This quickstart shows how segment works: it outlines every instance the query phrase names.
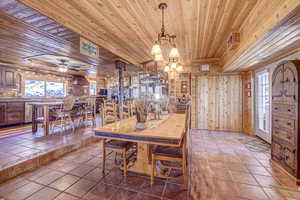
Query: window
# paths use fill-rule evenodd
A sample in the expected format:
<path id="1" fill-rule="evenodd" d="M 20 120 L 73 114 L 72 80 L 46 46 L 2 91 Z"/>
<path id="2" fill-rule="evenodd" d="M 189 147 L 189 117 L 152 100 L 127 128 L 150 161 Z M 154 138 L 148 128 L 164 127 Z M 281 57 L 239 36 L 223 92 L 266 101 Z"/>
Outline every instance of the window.
<path id="1" fill-rule="evenodd" d="M 64 83 L 60 82 L 55 82 L 36 80 L 25 80 L 25 96 L 28 97 L 61 97 L 65 96 L 65 92 Z"/>
<path id="2" fill-rule="evenodd" d="M 160 99 L 162 95 L 162 87 L 160 86 L 155 86 L 155 94 L 154 95 L 155 99 Z"/>
<path id="3" fill-rule="evenodd" d="M 91 82 L 89 83 L 89 87 L 90 93 L 89 91 L 90 95 L 96 95 L 96 82 Z"/>
<path id="4" fill-rule="evenodd" d="M 134 99 L 135 97 L 137 99 L 139 96 L 139 89 L 140 88 L 134 87 L 132 91 L 132 95 Z"/>
<path id="5" fill-rule="evenodd" d="M 265 72 L 258 74 L 257 79 L 258 88 L 257 95 L 257 112 L 258 128 L 263 131 L 268 132 L 270 131 L 270 125 L 269 118 L 270 120 L 269 108 L 270 104 L 269 95 L 269 74 L 268 72 Z"/>
<path id="6" fill-rule="evenodd" d="M 46 96 L 62 97 L 65 96 L 64 87 L 64 83 L 60 82 L 46 82 Z"/>
<path id="7" fill-rule="evenodd" d="M 32 80 L 26 80 L 25 83 L 25 96 L 30 97 L 41 97 L 45 96 L 45 83 L 44 81 Z"/>

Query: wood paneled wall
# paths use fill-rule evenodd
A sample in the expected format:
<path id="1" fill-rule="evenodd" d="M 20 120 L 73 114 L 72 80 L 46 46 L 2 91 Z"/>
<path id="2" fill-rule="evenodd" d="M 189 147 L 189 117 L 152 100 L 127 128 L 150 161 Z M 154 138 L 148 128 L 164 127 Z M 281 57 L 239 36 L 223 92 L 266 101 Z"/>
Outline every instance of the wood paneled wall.
<path id="1" fill-rule="evenodd" d="M 252 79 L 253 72 L 251 71 L 247 71 L 249 72 L 244 72 L 242 73 L 243 85 L 243 133 L 250 134 L 248 135 L 253 135 L 254 133 L 254 127 L 253 120 L 254 122 L 253 115 L 253 102 L 254 92 L 253 87 L 254 89 L 253 78 Z"/>
<path id="2" fill-rule="evenodd" d="M 198 76 L 197 81 L 196 93 L 197 113 L 197 128 L 202 129 L 215 130 L 238 131 L 242 131 L 243 127 L 243 115 L 242 108 L 243 100 L 242 102 L 243 92 L 242 94 L 243 88 L 242 79 L 241 75 L 237 75 L 218 75 Z"/>

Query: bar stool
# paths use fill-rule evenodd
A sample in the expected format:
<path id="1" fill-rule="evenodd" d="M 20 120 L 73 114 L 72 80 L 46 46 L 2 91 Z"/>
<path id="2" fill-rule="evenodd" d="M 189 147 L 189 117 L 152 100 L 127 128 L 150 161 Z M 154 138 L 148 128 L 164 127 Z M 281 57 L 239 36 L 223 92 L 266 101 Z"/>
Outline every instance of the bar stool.
<path id="1" fill-rule="evenodd" d="M 60 108 L 58 107 L 57 109 L 57 105 L 56 107 L 52 108 L 49 109 L 49 122 L 50 130 L 53 130 L 52 125 L 53 127 L 53 125 L 57 119 L 56 110 Z M 35 122 L 37 125 L 38 128 L 39 124 L 41 124 L 41 127 L 44 128 L 45 128 L 44 119 L 44 117 L 42 116 L 37 117 L 35 118 Z M 38 110 L 36 110 L 36 115 L 38 115 Z"/>
<path id="2" fill-rule="evenodd" d="M 123 174 L 126 179 L 127 174 L 127 170 L 129 162 L 129 159 L 133 156 L 132 152 L 128 157 L 128 153 L 130 149 L 134 146 L 134 143 L 130 142 L 115 140 L 107 140 L 103 139 L 102 144 L 103 151 L 102 168 L 102 170 L 103 174 L 105 170 L 106 152 L 108 150 L 112 151 L 107 155 L 109 155 L 114 152 L 116 153 L 115 157 L 115 161 L 116 165 L 117 160 L 116 157 L 119 152 L 122 156 Z M 107 124 L 112 123 L 117 121 L 116 105 L 113 103 L 109 102 L 105 102 L 104 104 L 103 111 L 103 125 Z"/>
<path id="3" fill-rule="evenodd" d="M 84 119 L 85 122 L 92 121 L 93 126 L 97 123 L 95 122 L 96 108 L 96 99 L 94 98 L 89 98 L 87 102 L 87 104 L 84 109 L 83 111 Z"/>
<path id="4" fill-rule="evenodd" d="M 74 122 L 72 118 L 73 109 L 75 102 L 75 100 L 73 96 L 66 96 L 68 97 L 64 98 L 63 103 L 61 106 L 60 110 L 55 113 L 54 115 L 56 119 L 56 120 L 52 122 L 52 128 L 57 127 L 55 126 L 60 126 L 61 129 L 65 129 L 68 124 L 72 126 L 73 132 L 75 129 Z"/>
<path id="5" fill-rule="evenodd" d="M 153 185 L 155 177 L 177 179 L 177 177 L 172 177 L 170 174 L 172 170 L 181 170 L 183 174 L 184 182 L 184 184 L 186 184 L 186 180 L 187 158 L 187 134 L 189 130 L 190 118 L 190 113 L 189 115 L 190 110 L 189 105 L 187 105 L 186 114 L 185 128 L 183 138 L 180 147 L 176 147 L 162 146 L 158 145 L 153 149 L 152 154 L 152 163 L 151 180 L 151 185 Z M 157 170 L 157 161 L 159 161 L 162 163 L 159 167 L 167 169 L 167 172 L 163 174 L 158 174 L 156 168 Z"/>

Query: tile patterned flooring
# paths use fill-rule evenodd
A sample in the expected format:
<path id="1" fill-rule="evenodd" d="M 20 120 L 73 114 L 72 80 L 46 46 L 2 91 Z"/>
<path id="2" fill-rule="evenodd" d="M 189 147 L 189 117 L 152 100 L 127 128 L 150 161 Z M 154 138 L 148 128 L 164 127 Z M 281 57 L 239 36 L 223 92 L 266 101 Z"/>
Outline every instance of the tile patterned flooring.
<path id="1" fill-rule="evenodd" d="M 70 131 L 66 131 L 62 133 L 57 133 L 47 136 L 43 136 L 43 131 L 42 129 L 35 134 L 29 133 L 31 134 L 25 134 L 6 138 L 0 139 L 0 170 L 16 164 L 29 159 L 57 149 L 67 144 L 73 143 L 75 142 L 94 135 L 94 133 L 91 127 L 85 127 L 83 128 L 78 128 L 74 133 Z"/>
<path id="2" fill-rule="evenodd" d="M 219 200 L 295 200 L 300 199 L 300 195 L 292 180 L 269 161 L 270 155 L 266 153 L 254 152 L 247 149 L 238 139 L 249 136 L 237 133 L 192 130 L 190 141 L 191 146 L 190 153 L 190 177 L 188 190 L 184 189 L 181 181 L 157 179 L 151 188 L 149 177 L 134 173 L 129 173 L 127 180 L 123 179 L 121 171 L 114 167 L 114 162 L 113 157 L 110 157 L 107 163 L 105 176 L 101 172 L 101 152 L 100 145 L 97 143 L 68 154 L 65 156 L 29 173 L 24 174 L 0 185 L 0 198 L 7 200 L 32 199 L 47 200 L 47 199 L 66 200 L 86 199 L 87 200 L 105 199 L 115 200 L 124 199 L 137 200 L 168 199 Z"/>
<path id="3" fill-rule="evenodd" d="M 235 133 L 211 131 L 194 130 L 190 136 L 191 146 L 192 148 L 190 152 L 191 156 L 190 181 L 190 188 L 191 199 L 234 200 L 238 199 L 259 200 L 300 200 L 300 192 L 292 179 L 284 173 L 268 160 L 270 159 L 270 153 L 255 152 L 251 151 L 243 143 L 239 142 L 240 139 L 250 137 L 243 134 Z"/>
<path id="4" fill-rule="evenodd" d="M 41 155 L 51 151 L 56 150 L 69 144 L 79 142 L 85 139 L 89 138 L 94 135 L 93 127 L 90 126 L 92 122 L 86 122 L 84 126 L 82 123 L 80 127 L 78 123 L 75 124 L 76 127 L 74 133 L 69 126 L 66 129 L 62 130 L 58 128 L 51 130 L 49 135 L 44 136 L 44 132 L 42 127 L 39 127 L 37 132 L 33 134 L 32 133 L 19 135 L 5 138 L 0 138 L 0 170 L 16 164 Z M 1 128 L 1 132 L 9 132 L 14 128 L 18 133 L 18 129 L 24 131 L 28 130 L 31 131 L 31 125 L 23 125 L 19 126 L 16 126 Z M 100 116 L 96 116 L 96 127 L 101 127 L 101 120 Z"/>

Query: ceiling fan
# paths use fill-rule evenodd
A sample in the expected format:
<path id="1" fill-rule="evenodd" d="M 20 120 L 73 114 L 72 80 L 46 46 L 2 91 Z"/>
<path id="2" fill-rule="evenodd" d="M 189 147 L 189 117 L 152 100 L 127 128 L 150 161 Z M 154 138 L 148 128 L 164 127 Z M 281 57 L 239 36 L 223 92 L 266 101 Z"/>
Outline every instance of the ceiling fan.
<path id="1" fill-rule="evenodd" d="M 68 64 L 69 60 L 63 59 L 59 59 L 57 60 L 61 62 L 58 64 L 58 71 L 63 72 L 67 72 L 68 70 Z"/>

